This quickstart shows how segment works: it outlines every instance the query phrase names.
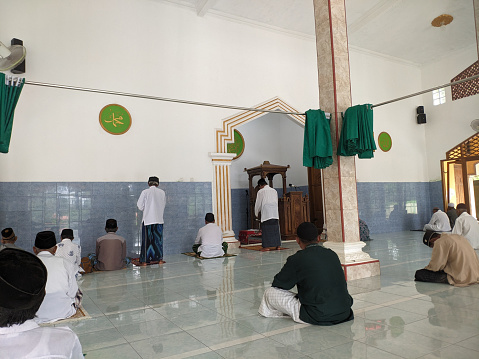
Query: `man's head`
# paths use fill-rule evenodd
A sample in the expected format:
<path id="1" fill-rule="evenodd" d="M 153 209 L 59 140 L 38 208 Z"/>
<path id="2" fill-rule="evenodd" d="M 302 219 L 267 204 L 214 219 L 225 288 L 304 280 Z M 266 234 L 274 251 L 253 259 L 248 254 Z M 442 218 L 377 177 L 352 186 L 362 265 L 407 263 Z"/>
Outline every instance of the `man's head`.
<path id="1" fill-rule="evenodd" d="M 37 233 L 34 246 L 33 249 L 34 253 L 37 254 L 43 251 L 47 251 L 51 253 L 51 254 L 55 254 L 57 248 L 56 245 L 56 238 L 54 232 L 50 231 L 44 231 Z"/>
<path id="2" fill-rule="evenodd" d="M 151 176 L 150 178 L 149 176 L 148 185 L 151 186 L 158 186 L 159 184 L 159 178 L 155 176 Z"/>
<path id="3" fill-rule="evenodd" d="M 423 238 L 423 243 L 428 246 L 432 248 L 434 247 L 434 243 L 441 235 L 441 233 L 428 230 L 427 230 L 424 235 Z"/>
<path id="4" fill-rule="evenodd" d="M 61 233 L 61 238 L 62 240 L 67 238 L 71 240 L 75 239 L 74 238 L 73 234 L 73 230 L 71 229 L 63 229 Z"/>
<path id="5" fill-rule="evenodd" d="M 108 219 L 106 222 L 105 228 L 106 232 L 116 232 L 118 230 L 117 221 L 114 219 Z"/>
<path id="6" fill-rule="evenodd" d="M 17 240 L 17 237 L 14 232 L 12 228 L 6 228 L 1 231 L 2 238 L 1 240 L 3 244 L 7 243 L 12 244 Z"/>
<path id="7" fill-rule="evenodd" d="M 451 203 L 448 204 L 448 209 L 454 209 L 455 208 L 455 204 L 451 202 Z"/>
<path id="8" fill-rule="evenodd" d="M 456 211 L 458 215 L 460 215 L 465 212 L 467 212 L 467 209 L 466 204 L 462 203 L 459 203 L 456 208 Z"/>
<path id="9" fill-rule="evenodd" d="M 205 216 L 205 221 L 206 225 L 208 223 L 213 223 L 215 222 L 215 218 L 213 213 L 207 213 Z"/>
<path id="10" fill-rule="evenodd" d="M 17 324 L 21 324 L 30 319 L 33 319 L 41 304 L 45 295 L 45 289 L 47 278 L 47 271 L 41 260 L 31 253 L 19 249 L 7 248 L 0 252 L 0 327 L 7 327 Z"/>
<path id="11" fill-rule="evenodd" d="M 436 213 L 439 209 L 438 207 L 434 207 L 432 211 L 434 212 L 432 213 Z"/>
<path id="12" fill-rule="evenodd" d="M 296 240 L 298 244 L 299 244 L 301 248 L 305 247 L 310 244 L 317 243 L 319 238 L 319 235 L 317 227 L 312 223 L 310 222 L 303 222 L 298 226 L 297 231 L 297 235 Z"/>
<path id="13" fill-rule="evenodd" d="M 267 185 L 267 183 L 265 179 L 263 178 L 262 178 L 258 180 L 257 185 L 261 188 L 262 188 Z"/>

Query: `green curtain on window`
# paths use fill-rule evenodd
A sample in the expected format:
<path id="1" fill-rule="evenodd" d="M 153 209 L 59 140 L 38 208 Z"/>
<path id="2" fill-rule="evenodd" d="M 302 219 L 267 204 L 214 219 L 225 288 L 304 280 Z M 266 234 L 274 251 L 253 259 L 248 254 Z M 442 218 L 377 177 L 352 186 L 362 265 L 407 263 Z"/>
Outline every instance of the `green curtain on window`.
<path id="1" fill-rule="evenodd" d="M 13 80 L 10 78 L 7 79 L 4 73 L 0 73 L 0 153 L 8 153 L 9 147 L 13 124 L 14 112 L 17 103 L 24 84 L 23 79 L 19 79 Z"/>

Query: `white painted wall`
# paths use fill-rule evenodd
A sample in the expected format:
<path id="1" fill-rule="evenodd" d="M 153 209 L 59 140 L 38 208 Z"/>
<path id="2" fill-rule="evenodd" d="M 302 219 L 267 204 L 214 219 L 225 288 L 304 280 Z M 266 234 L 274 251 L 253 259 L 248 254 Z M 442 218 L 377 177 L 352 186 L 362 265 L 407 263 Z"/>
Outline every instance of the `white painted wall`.
<path id="1" fill-rule="evenodd" d="M 374 108 L 374 132 L 376 143 L 379 134 L 383 131 L 389 133 L 392 139 L 392 147 L 390 151 L 384 152 L 378 148 L 375 152 L 373 159 L 356 159 L 357 182 L 413 182 L 428 181 L 427 166 L 427 156 L 425 150 L 425 127 L 416 123 L 416 106 L 423 105 L 421 96 Z M 380 56 L 354 48 L 350 50 L 352 99 L 353 105 L 369 103 L 376 104 L 422 90 L 421 75 L 421 69 L 417 66 L 393 59 Z"/>
<path id="2" fill-rule="evenodd" d="M 441 180 L 440 165 L 440 160 L 447 158 L 445 153 L 475 133 L 470 126 L 471 121 L 475 119 L 479 119 L 479 95 L 470 96 L 459 100 L 452 101 L 451 88 L 447 86 L 446 91 L 446 103 L 434 107 L 432 97 L 432 93 L 422 95 L 427 117 L 427 122 L 424 126 L 426 130 L 426 147 L 428 155 L 428 172 L 431 180 Z M 477 47 L 471 47 L 459 53 L 454 54 L 437 62 L 427 65 L 422 68 L 422 82 L 424 88 L 430 88 L 451 82 L 450 80 L 478 60 Z"/>
<path id="3" fill-rule="evenodd" d="M 230 21 L 213 15 L 198 17 L 193 10 L 163 2 L 144 0 L 93 0 L 75 1 L 53 0 L 2 0 L 0 4 L 0 41 L 7 43 L 14 37 L 22 39 L 27 47 L 27 80 L 142 94 L 250 107 L 277 96 L 300 111 L 318 107 L 316 53 L 314 40 L 302 38 Z M 37 87 L 26 85 L 17 107 L 9 155 L 0 155 L 0 181 L 144 181 L 150 174 L 157 174 L 162 181 L 191 180 L 212 181 L 212 166 L 208 152 L 215 152 L 215 129 L 222 127 L 222 119 L 234 115 L 236 111 Z M 103 131 L 98 122 L 99 111 L 109 103 L 117 103 L 126 107 L 132 115 L 133 123 L 129 132 L 121 136 L 113 136 Z"/>
<path id="4" fill-rule="evenodd" d="M 285 166 L 290 165 L 286 173 L 287 185 L 292 184 L 296 186 L 307 185 L 307 169 L 302 166 L 303 137 L 304 127 L 291 119 L 288 116 L 279 114 L 267 114 L 259 118 L 246 124 L 240 126 L 236 129 L 242 134 L 245 141 L 245 149 L 241 157 L 233 161 L 230 171 L 231 184 L 232 188 L 249 188 L 248 176 L 244 169 L 255 167 L 261 164 L 266 160 L 273 164 Z M 282 188 L 282 176 L 276 175 L 273 180 L 274 188 Z M 258 176 L 254 178 L 254 186 L 259 178 Z"/>

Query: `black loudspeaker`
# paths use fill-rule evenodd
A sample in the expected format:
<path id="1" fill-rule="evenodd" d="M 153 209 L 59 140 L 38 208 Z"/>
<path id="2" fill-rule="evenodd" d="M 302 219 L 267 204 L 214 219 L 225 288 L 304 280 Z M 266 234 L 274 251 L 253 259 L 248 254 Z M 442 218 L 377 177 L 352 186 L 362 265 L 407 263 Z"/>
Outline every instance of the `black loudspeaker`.
<path id="1" fill-rule="evenodd" d="M 25 73 L 25 58 L 19 65 L 12 69 L 10 71 L 15 74 L 21 74 Z M 23 41 L 19 39 L 13 38 L 11 41 L 11 45 L 23 45 Z"/>
<path id="2" fill-rule="evenodd" d="M 416 110 L 417 114 L 417 122 L 418 124 L 422 124 L 426 123 L 426 114 L 424 112 L 424 106 L 418 106 Z"/>

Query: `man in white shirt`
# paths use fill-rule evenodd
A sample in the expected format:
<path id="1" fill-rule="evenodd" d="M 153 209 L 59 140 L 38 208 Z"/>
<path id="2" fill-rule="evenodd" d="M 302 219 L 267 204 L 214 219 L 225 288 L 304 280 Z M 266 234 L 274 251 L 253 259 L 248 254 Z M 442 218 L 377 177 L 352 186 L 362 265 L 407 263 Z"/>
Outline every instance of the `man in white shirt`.
<path id="1" fill-rule="evenodd" d="M 280 248 L 281 242 L 281 237 L 279 223 L 278 200 L 278 195 L 275 189 L 268 186 L 264 178 L 261 178 L 258 182 L 259 189 L 256 196 L 255 209 L 255 215 L 257 218 L 260 212 L 261 212 L 262 250 L 263 251 L 267 251 Z"/>
<path id="2" fill-rule="evenodd" d="M 55 253 L 55 256 L 64 258 L 72 263 L 75 267 L 77 272 L 76 273 L 77 278 L 81 276 L 80 271 L 82 271 L 81 264 L 81 249 L 79 245 L 74 243 L 73 242 L 74 237 L 72 229 L 63 229 L 61 233 L 61 242 L 57 244 L 57 249 Z"/>
<path id="3" fill-rule="evenodd" d="M 159 182 L 159 178 L 155 176 L 151 176 L 148 181 L 149 188 L 142 191 L 137 203 L 138 210 L 143 211 L 142 230 L 142 241 L 140 255 L 140 265 L 159 264 L 166 263 L 163 259 L 163 227 L 164 221 L 163 216 L 166 203 L 166 196 L 164 191 L 158 188 Z"/>
<path id="4" fill-rule="evenodd" d="M 192 249 L 196 253 L 200 256 L 205 258 L 209 258 L 220 257 L 227 253 L 228 244 L 223 241 L 222 231 L 220 227 L 215 224 L 215 219 L 213 213 L 207 213 L 205 217 L 205 226 L 199 229 L 195 242 Z"/>
<path id="5" fill-rule="evenodd" d="M 77 336 L 69 327 L 40 327 L 33 319 L 44 298 L 47 279 L 47 270 L 40 259 L 31 253 L 18 249 L 7 248 L 0 252 L 0 358 L 5 359 L 32 358 L 62 358 L 83 359 L 82 348 Z"/>
<path id="6" fill-rule="evenodd" d="M 476 218 L 473 217 L 467 213 L 467 207 L 463 202 L 457 205 L 456 209 L 458 216 L 455 223 L 452 233 L 461 235 L 465 237 L 469 241 L 471 245 L 474 249 L 479 249 L 479 225 Z"/>
<path id="7" fill-rule="evenodd" d="M 47 268 L 48 276 L 46 287 L 46 295 L 36 315 L 35 321 L 39 323 L 53 322 L 62 319 L 68 318 L 76 313 L 76 309 L 80 306 L 81 296 L 75 277 L 76 269 L 74 265 L 63 258 L 54 256 L 57 249 L 55 234 L 51 231 L 44 231 L 38 233 L 35 240 L 34 252 Z"/>
<path id="8" fill-rule="evenodd" d="M 446 213 L 445 213 L 438 208 L 439 207 L 434 207 L 433 210 L 433 214 L 428 224 L 425 225 L 423 229 L 425 231 L 430 230 L 428 231 L 443 232 L 451 231 L 451 228 L 449 218 Z"/>

